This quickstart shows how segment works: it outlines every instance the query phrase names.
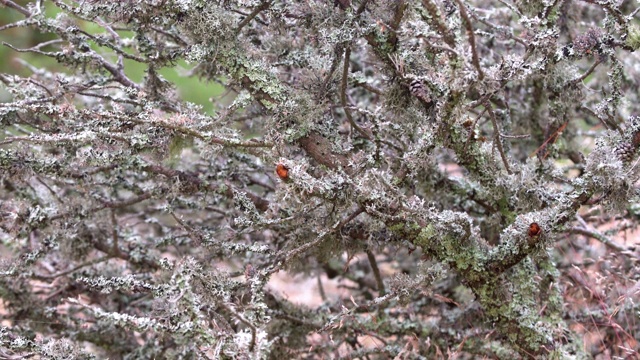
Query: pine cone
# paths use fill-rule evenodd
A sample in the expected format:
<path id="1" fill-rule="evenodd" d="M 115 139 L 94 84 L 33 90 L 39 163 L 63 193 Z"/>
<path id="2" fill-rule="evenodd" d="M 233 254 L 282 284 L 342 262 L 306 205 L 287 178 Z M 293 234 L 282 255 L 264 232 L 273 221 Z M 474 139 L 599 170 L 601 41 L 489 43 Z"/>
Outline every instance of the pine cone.
<path id="1" fill-rule="evenodd" d="M 635 147 L 633 143 L 629 142 L 625 142 L 620 144 L 614 150 L 616 154 L 623 162 L 627 162 L 631 161 L 634 155 L 637 148 Z"/>
<path id="2" fill-rule="evenodd" d="M 431 99 L 425 87 L 421 81 L 417 79 L 415 79 L 411 81 L 410 86 L 410 90 L 413 95 L 427 103 L 431 101 Z"/>

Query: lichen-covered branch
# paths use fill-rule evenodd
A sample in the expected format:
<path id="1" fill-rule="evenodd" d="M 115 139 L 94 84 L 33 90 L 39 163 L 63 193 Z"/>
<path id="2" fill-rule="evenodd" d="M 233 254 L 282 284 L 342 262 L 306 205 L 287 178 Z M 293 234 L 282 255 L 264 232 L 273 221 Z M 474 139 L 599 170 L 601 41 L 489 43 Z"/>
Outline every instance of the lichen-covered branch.
<path id="1" fill-rule="evenodd" d="M 53 358 L 237 358 L 258 359 L 355 357 L 430 358 L 449 356 L 499 359 L 633 357 L 639 327 L 633 320 L 640 309 L 635 300 L 638 248 L 624 237 L 639 225 L 640 133 L 637 53 L 640 43 L 633 5 L 608 1 L 503 2 L 490 0 L 312 1 L 15 1 L 0 0 L 0 49 L 6 61 L 0 63 L 0 284 L 4 328 L 0 328 L 0 347 L 6 356 Z"/>

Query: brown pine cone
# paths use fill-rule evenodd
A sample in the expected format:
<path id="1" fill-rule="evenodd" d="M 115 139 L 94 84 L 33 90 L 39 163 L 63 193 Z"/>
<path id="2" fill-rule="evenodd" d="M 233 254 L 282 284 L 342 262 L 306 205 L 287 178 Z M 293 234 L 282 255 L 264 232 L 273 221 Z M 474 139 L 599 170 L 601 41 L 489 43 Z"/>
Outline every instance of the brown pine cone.
<path id="1" fill-rule="evenodd" d="M 410 90 L 413 95 L 422 100 L 426 102 L 430 102 L 431 100 L 427 90 L 424 85 L 420 80 L 415 79 L 411 81 L 410 86 Z"/>
<path id="2" fill-rule="evenodd" d="M 614 150 L 616 154 L 623 162 L 627 162 L 631 161 L 637 149 L 632 142 L 625 142 L 620 144 Z"/>

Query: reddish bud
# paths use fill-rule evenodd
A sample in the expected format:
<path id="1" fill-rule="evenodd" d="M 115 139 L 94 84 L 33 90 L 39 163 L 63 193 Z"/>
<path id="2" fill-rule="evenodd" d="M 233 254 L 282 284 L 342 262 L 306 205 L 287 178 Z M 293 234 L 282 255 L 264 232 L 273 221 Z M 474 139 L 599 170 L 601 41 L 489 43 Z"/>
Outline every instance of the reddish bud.
<path id="1" fill-rule="evenodd" d="M 531 237 L 534 237 L 539 235 L 542 231 L 541 227 L 536 223 L 534 222 L 529 225 L 528 235 Z"/>
<path id="2" fill-rule="evenodd" d="M 287 180 L 288 178 L 288 172 L 289 170 L 285 165 L 281 164 L 277 164 L 276 169 L 276 174 L 283 180 Z"/>

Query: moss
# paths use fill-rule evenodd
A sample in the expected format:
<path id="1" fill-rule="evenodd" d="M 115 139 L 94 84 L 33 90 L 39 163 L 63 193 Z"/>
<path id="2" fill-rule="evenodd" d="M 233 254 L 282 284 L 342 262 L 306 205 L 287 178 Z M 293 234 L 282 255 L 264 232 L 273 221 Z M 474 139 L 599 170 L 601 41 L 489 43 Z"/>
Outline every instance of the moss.
<path id="1" fill-rule="evenodd" d="M 633 49 L 634 51 L 640 48 L 640 30 L 637 25 L 632 25 L 630 26 L 629 27 L 627 37 L 625 41 L 625 45 L 626 45 Z"/>
<path id="2" fill-rule="evenodd" d="M 506 219 L 506 225 L 508 225 L 512 224 L 515 220 L 517 216 L 517 214 L 509 209 L 510 205 L 506 195 L 505 195 L 499 199 L 497 203 L 498 205 L 498 209 L 503 217 Z"/>
<path id="3" fill-rule="evenodd" d="M 435 228 L 431 223 L 425 227 L 421 229 L 419 233 L 414 242 L 417 245 L 426 248 L 430 247 L 433 240 L 436 236 L 437 232 Z"/>

